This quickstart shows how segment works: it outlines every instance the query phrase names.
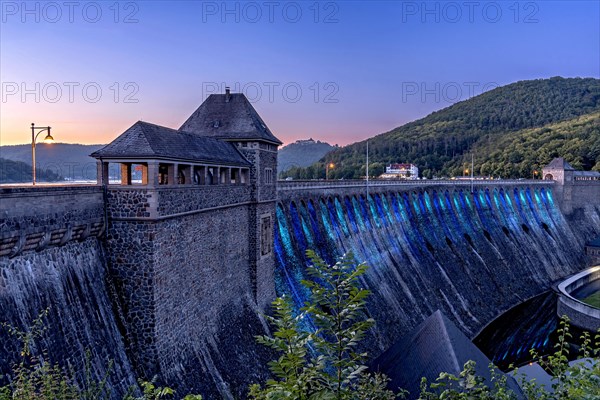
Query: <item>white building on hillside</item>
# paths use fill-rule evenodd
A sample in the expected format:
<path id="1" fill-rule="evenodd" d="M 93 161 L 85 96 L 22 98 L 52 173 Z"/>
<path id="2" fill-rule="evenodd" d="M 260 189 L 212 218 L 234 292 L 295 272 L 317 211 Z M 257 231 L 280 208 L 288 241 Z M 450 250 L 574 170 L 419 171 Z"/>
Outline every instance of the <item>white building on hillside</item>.
<path id="1" fill-rule="evenodd" d="M 418 169 L 416 165 L 412 164 L 398 163 L 387 165 L 385 173 L 381 175 L 381 178 L 386 179 L 409 179 L 413 180 L 418 179 Z"/>

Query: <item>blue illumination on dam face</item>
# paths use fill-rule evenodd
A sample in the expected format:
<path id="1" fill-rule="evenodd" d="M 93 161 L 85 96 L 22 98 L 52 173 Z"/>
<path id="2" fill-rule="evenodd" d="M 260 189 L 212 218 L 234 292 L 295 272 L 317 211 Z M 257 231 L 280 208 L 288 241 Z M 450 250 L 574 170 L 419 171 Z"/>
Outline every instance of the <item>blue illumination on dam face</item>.
<path id="1" fill-rule="evenodd" d="M 358 193 L 320 198 L 302 198 L 277 204 L 275 234 L 276 288 L 279 295 L 288 294 L 300 308 L 308 295 L 300 282 L 306 278 L 306 249 L 312 249 L 326 261 L 332 264 L 340 255 L 352 251 L 359 262 L 366 262 L 371 266 L 362 283 L 374 293 L 369 302 L 369 312 L 378 322 L 372 345 L 384 348 L 439 308 L 471 336 L 504 310 L 547 289 L 549 283 L 576 270 L 582 262 L 574 236 L 554 202 L 550 188 L 521 187 L 476 188 L 472 194 L 467 186 L 461 189 L 439 188 L 423 191 L 393 191 L 382 193 Z M 557 247 L 557 237 L 565 245 Z"/>

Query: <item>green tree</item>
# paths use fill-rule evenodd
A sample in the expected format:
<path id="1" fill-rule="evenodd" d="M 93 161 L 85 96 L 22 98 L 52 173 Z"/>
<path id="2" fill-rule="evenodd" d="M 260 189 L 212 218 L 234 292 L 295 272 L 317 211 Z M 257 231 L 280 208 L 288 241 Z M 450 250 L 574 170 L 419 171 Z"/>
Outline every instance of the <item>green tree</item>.
<path id="1" fill-rule="evenodd" d="M 530 352 L 539 365 L 551 375 L 552 387 L 548 388 L 537 383 L 536 379 L 530 379 L 514 370 L 512 374 L 518 380 L 526 398 L 530 400 L 587 400 L 600 399 L 600 333 L 594 337 L 596 342 L 592 347 L 592 340 L 588 332 L 584 332 L 581 337 L 581 346 L 579 352 L 581 359 L 571 365 L 569 363 L 569 342 L 570 338 L 568 318 L 563 315 L 558 332 L 558 341 L 555 347 L 555 352 L 547 356 L 540 356 L 533 348 Z M 494 365 L 490 364 L 492 386 L 486 385 L 482 377 L 476 375 L 474 361 L 468 361 L 464 366 L 463 371 L 457 376 L 442 372 L 435 382 L 429 384 L 424 377 L 421 382 L 421 391 L 419 400 L 507 400 L 516 399 L 516 395 L 508 388 L 506 375 L 499 373 Z"/>
<path id="2" fill-rule="evenodd" d="M 308 268 L 309 279 L 302 282 L 310 291 L 309 299 L 298 315 L 294 316 L 292 301 L 286 297 L 278 298 L 273 304 L 275 317 L 267 317 L 275 329 L 273 337 L 263 336 L 256 338 L 259 342 L 281 353 L 280 357 L 268 364 L 275 378 L 268 381 L 264 388 L 257 384 L 250 387 L 250 399 L 366 399 L 381 400 L 394 399 L 402 395 L 385 389 L 388 379 L 384 376 L 368 372 L 365 363 L 367 354 L 358 350 L 366 333 L 374 324 L 373 320 L 365 317 L 365 306 L 369 291 L 359 287 L 359 279 L 367 270 L 367 264 L 357 264 L 352 254 L 343 255 L 336 264 L 330 266 L 311 250 L 306 253 L 313 264 Z M 310 332 L 300 329 L 300 321 L 309 318 L 317 329 Z"/>

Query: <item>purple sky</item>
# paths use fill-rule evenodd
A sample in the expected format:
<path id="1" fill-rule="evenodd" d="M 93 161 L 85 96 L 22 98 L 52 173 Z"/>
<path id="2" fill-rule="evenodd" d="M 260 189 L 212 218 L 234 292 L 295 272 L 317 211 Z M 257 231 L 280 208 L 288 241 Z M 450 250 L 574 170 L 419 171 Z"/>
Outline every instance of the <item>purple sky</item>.
<path id="1" fill-rule="evenodd" d="M 2 1 L 1 6 L 0 59 L 2 90 L 0 121 L 0 145 L 28 143 L 30 122 L 52 126 L 56 141 L 75 143 L 108 143 L 139 119 L 177 129 L 210 92 L 223 92 L 225 84 L 245 93 L 277 137 L 286 142 L 309 137 L 343 145 L 370 137 L 497 86 L 521 80 L 554 77 L 600 77 L 600 5 L 599 1 L 459 2 L 312 2 L 274 1 L 240 2 L 203 1 L 40 2 Z"/>

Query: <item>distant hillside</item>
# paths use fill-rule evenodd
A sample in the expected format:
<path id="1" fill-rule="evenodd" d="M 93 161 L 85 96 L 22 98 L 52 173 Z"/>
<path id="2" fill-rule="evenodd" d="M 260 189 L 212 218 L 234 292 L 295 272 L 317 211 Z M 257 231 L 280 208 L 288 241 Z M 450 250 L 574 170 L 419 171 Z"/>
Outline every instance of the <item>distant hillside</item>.
<path id="1" fill-rule="evenodd" d="M 88 145 L 59 143 L 49 144 L 40 143 L 36 145 L 36 160 L 39 168 L 49 169 L 66 178 L 71 179 L 88 179 L 92 180 L 96 178 L 96 160 L 88 156 L 94 151 L 105 145 Z M 31 164 L 31 147 L 28 143 L 24 145 L 0 146 L 0 157 L 10 160 L 23 162 Z"/>
<path id="2" fill-rule="evenodd" d="M 533 171 L 539 171 L 555 157 L 564 157 L 575 169 L 600 171 L 600 112 L 595 112 L 565 121 L 533 128 L 507 133 L 496 140 L 488 142 L 480 141 L 472 148 L 475 155 L 475 174 L 509 177 L 533 177 Z"/>
<path id="3" fill-rule="evenodd" d="M 284 147 L 278 151 L 278 172 L 284 172 L 293 167 L 307 167 L 319 160 L 336 147 L 324 142 L 316 141 L 312 139 L 306 140 L 299 140 Z"/>
<path id="4" fill-rule="evenodd" d="M 433 113 L 425 117 L 369 139 L 370 157 L 370 175 L 382 174 L 385 164 L 393 162 L 408 162 L 416 164 L 424 177 L 461 175 L 464 168 L 470 164 L 471 153 L 475 153 L 475 173 L 506 177 L 531 177 L 534 170 L 555 156 L 563 156 L 570 162 L 583 168 L 600 168 L 598 146 L 600 139 L 596 114 L 600 109 L 600 80 L 589 78 L 556 78 L 524 81 L 500 87 Z M 329 173 L 334 178 L 357 178 L 365 175 L 366 142 L 362 141 L 333 151 L 328 155 L 327 160 L 335 163 L 337 168 Z M 296 178 L 316 178 L 324 176 L 324 160 L 307 168 L 294 168 L 287 173 Z M 576 117 L 589 115 L 580 121 Z M 553 125 L 562 121 L 566 123 Z"/>
<path id="5" fill-rule="evenodd" d="M 23 162 L 8 160 L 0 157 L 0 183 L 32 183 L 32 169 L 31 165 Z M 50 182 L 62 180 L 62 177 L 50 170 L 40 169 L 36 169 L 36 181 L 43 182 Z"/>

